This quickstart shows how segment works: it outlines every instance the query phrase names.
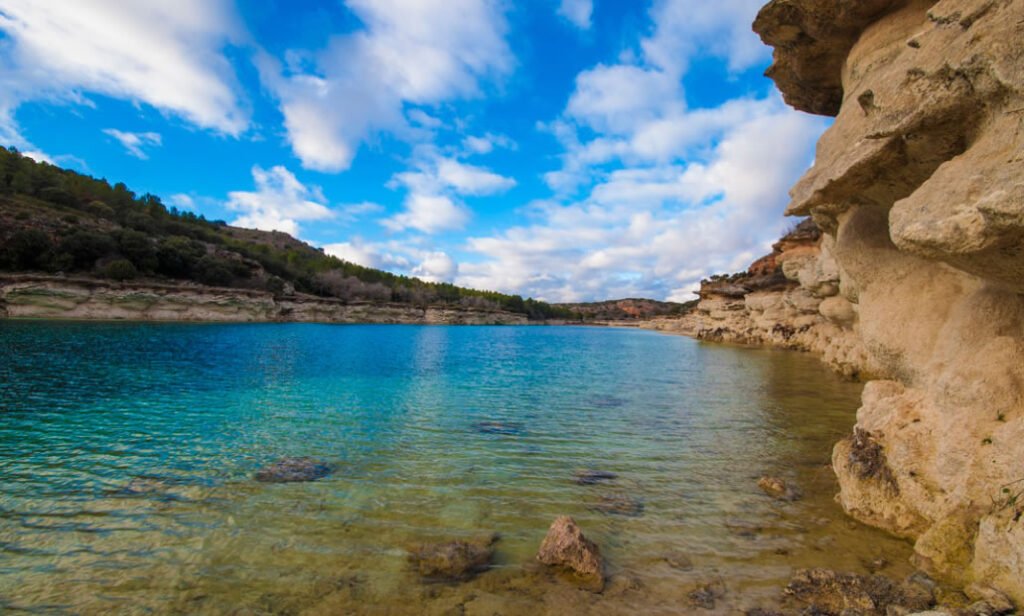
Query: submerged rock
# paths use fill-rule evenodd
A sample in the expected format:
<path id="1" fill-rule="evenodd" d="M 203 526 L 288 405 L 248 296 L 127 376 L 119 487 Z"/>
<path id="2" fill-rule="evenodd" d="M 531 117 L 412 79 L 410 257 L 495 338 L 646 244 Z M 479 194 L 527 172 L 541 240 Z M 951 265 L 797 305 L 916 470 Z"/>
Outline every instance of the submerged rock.
<path id="1" fill-rule="evenodd" d="M 574 479 L 577 484 L 582 485 L 593 485 L 608 481 L 616 480 L 618 476 L 616 473 L 608 471 L 589 469 L 577 470 L 574 474 Z"/>
<path id="2" fill-rule="evenodd" d="M 916 612 L 926 610 L 935 604 L 934 595 L 922 586 L 909 583 L 899 584 L 889 578 L 879 575 L 864 576 L 818 568 L 798 570 L 785 590 L 786 594 L 798 602 L 804 604 L 815 614 L 838 616 L 845 613 L 884 616 L 889 612 Z"/>
<path id="3" fill-rule="evenodd" d="M 514 422 L 482 421 L 474 424 L 473 426 L 476 431 L 483 434 L 490 434 L 512 436 L 517 436 L 523 434 L 524 429 L 522 424 Z"/>
<path id="4" fill-rule="evenodd" d="M 307 457 L 286 457 L 260 469 L 254 475 L 254 479 L 259 482 L 272 483 L 303 482 L 313 481 L 330 475 L 333 471 L 331 466 L 321 461 Z"/>
<path id="5" fill-rule="evenodd" d="M 712 582 L 700 584 L 687 595 L 691 607 L 709 610 L 715 609 L 716 605 L 716 600 L 724 598 L 725 594 L 725 585 L 720 579 Z"/>
<path id="6" fill-rule="evenodd" d="M 542 564 L 559 568 L 572 574 L 578 584 L 583 588 L 597 592 L 603 591 L 604 585 L 603 562 L 598 545 L 586 538 L 571 516 L 559 516 L 552 524 L 538 551 L 537 558 Z"/>
<path id="7" fill-rule="evenodd" d="M 427 581 L 450 582 L 465 581 L 490 568 L 494 552 L 493 544 L 500 538 L 495 534 L 485 540 L 473 542 L 468 542 L 459 540 L 447 542 L 420 545 L 410 551 L 409 559 L 421 577 Z"/>
<path id="8" fill-rule="evenodd" d="M 792 501 L 799 500 L 802 496 L 801 490 L 789 484 L 784 480 L 778 477 L 770 476 L 763 476 L 758 481 L 758 486 L 768 495 L 778 500 L 787 501 Z"/>
<path id="9" fill-rule="evenodd" d="M 644 511 L 644 506 L 643 502 L 630 496 L 622 494 L 604 495 L 600 499 L 591 509 L 607 515 L 618 515 L 632 517 L 639 517 L 643 515 Z"/>

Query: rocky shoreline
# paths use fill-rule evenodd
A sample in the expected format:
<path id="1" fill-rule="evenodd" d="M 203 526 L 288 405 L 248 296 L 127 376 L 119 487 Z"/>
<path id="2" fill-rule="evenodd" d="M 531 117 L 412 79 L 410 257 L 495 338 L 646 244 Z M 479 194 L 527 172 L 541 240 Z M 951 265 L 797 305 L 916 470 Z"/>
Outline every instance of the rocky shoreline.
<path id="1" fill-rule="evenodd" d="M 211 287 L 189 284 L 164 284 L 153 282 L 115 282 L 89 278 L 31 275 L 0 276 L 0 318 L 208 322 L 306 322 L 331 323 L 504 325 L 528 323 L 526 316 L 507 312 L 436 306 L 417 307 L 406 304 L 350 302 L 301 294 L 278 296 L 266 291 Z"/>
<path id="2" fill-rule="evenodd" d="M 792 233 L 743 275 L 707 281 L 697 310 L 682 319 L 652 321 L 646 327 L 713 340 L 813 351 L 838 372 L 867 381 L 854 432 L 835 446 L 832 463 L 840 484 L 839 504 L 854 518 L 914 542 L 915 564 L 942 581 L 965 589 L 980 582 L 998 588 L 1019 604 L 1024 602 L 1024 310 L 1024 218 L 1024 131 L 1024 3 L 988 0 L 896 1 L 772 0 L 762 10 L 753 27 L 776 52 L 769 73 L 791 106 L 837 119 L 819 142 L 815 164 L 793 189 L 788 214 L 811 217 L 821 233 Z"/>

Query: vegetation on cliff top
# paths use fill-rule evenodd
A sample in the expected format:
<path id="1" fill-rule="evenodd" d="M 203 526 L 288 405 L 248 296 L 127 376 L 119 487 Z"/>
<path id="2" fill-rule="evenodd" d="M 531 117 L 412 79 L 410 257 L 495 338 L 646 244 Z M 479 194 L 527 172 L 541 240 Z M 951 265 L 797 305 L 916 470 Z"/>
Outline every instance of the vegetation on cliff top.
<path id="1" fill-rule="evenodd" d="M 447 283 L 435 283 L 357 265 L 334 257 L 284 233 L 241 229 L 163 204 L 159 197 L 149 194 L 138 196 L 122 183 L 110 183 L 22 156 L 16 149 L 0 149 L 0 271 L 17 272 L 76 273 L 121 281 L 140 278 L 157 281 L 184 281 L 213 286 L 265 290 L 280 295 L 298 292 L 348 301 L 394 302 L 419 306 L 442 305 L 520 313 L 534 319 L 579 317 L 568 309 L 515 295 L 463 288 Z"/>

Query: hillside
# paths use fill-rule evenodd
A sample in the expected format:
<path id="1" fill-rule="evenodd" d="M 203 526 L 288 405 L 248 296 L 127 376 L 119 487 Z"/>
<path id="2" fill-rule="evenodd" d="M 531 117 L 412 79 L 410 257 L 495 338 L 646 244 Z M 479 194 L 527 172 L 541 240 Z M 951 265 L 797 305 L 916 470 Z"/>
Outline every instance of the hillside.
<path id="1" fill-rule="evenodd" d="M 237 228 L 164 205 L 159 197 L 149 194 L 138 196 L 122 183 L 113 184 L 25 157 L 14 149 L 0 149 L 0 273 L 68 274 L 117 281 L 150 282 L 154 284 L 192 283 L 210 287 L 268 291 L 279 297 L 303 294 L 349 302 L 389 303 L 419 307 L 453 307 L 504 311 L 526 315 L 531 319 L 570 318 L 569 310 L 519 296 L 464 288 L 445 283 L 432 283 L 342 261 L 284 233 Z"/>
<path id="2" fill-rule="evenodd" d="M 600 321 L 641 320 L 658 317 L 679 316 L 685 314 L 695 305 L 696 301 L 684 303 L 666 302 L 647 299 L 631 298 L 623 299 L 581 303 L 565 303 L 555 304 L 556 308 L 567 310 L 578 320 L 587 321 L 595 320 Z"/>

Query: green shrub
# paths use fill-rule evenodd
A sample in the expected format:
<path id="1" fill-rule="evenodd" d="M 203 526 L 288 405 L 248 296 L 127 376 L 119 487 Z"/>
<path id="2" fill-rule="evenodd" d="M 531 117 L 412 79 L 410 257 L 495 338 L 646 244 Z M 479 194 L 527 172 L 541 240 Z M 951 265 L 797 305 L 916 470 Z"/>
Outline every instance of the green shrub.
<path id="1" fill-rule="evenodd" d="M 119 281 L 123 281 L 133 279 L 138 275 L 138 271 L 131 261 L 123 258 L 113 260 L 106 264 L 101 269 L 101 276 Z"/>
<path id="2" fill-rule="evenodd" d="M 0 249 L 0 263 L 12 269 L 41 269 L 48 261 L 52 247 L 52 243 L 49 236 L 40 230 L 32 229 L 16 231 L 10 236 Z"/>

